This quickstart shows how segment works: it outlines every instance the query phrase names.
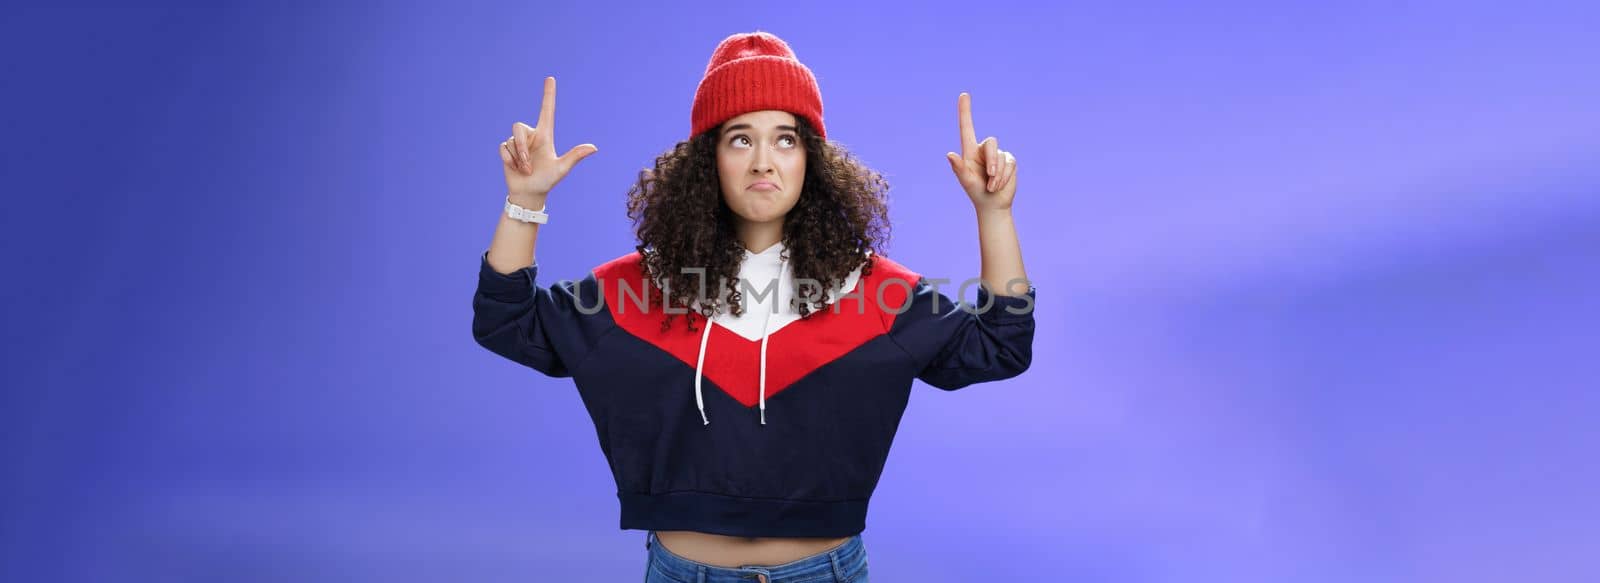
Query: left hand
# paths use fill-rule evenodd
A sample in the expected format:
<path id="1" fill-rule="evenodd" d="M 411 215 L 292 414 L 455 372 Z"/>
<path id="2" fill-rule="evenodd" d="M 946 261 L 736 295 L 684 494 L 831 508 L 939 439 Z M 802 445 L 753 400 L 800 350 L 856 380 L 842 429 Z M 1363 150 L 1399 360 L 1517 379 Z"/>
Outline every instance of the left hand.
<path id="1" fill-rule="evenodd" d="M 980 143 L 976 140 L 971 118 L 970 95 L 964 92 L 958 96 L 961 153 L 947 152 L 947 158 L 958 180 L 977 210 L 1006 210 L 1011 208 L 1016 188 L 1016 158 L 1009 152 L 999 149 L 997 139 L 991 136 Z"/>

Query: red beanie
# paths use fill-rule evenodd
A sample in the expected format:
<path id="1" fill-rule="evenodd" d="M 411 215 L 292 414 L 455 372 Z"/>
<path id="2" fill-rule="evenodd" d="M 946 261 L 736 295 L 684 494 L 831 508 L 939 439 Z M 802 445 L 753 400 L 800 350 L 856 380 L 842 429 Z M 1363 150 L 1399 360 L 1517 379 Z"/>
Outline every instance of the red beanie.
<path id="1" fill-rule="evenodd" d="M 738 33 L 725 38 L 715 49 L 697 89 L 692 109 L 692 137 L 717 126 L 733 117 L 758 110 L 782 110 L 806 119 L 825 140 L 820 91 L 812 72 L 803 64 L 799 62 L 787 43 L 771 33 L 758 31 L 751 33 Z"/>

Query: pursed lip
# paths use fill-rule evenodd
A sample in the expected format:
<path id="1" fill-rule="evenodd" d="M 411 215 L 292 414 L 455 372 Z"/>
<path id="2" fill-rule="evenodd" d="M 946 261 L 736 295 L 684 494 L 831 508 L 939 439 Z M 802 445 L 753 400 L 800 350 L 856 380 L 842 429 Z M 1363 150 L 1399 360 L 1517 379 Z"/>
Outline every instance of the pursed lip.
<path id="1" fill-rule="evenodd" d="M 769 181 L 764 180 L 753 183 L 747 187 L 747 190 L 777 190 L 777 185 Z"/>

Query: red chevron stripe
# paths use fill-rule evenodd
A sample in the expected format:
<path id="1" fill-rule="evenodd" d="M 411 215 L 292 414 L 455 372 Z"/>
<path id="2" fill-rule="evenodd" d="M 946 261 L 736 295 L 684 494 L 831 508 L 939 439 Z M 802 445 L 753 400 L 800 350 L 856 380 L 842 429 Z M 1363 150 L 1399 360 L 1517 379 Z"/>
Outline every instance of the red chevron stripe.
<path id="1" fill-rule="evenodd" d="M 852 293 L 862 294 L 862 298 L 844 298 L 837 303 L 838 310 L 828 309 L 787 325 L 768 337 L 767 398 L 773 397 L 803 377 L 889 330 L 920 276 L 888 258 L 874 254 L 873 273 L 861 277 Z M 594 270 L 608 310 L 615 322 L 630 334 L 677 357 L 693 371 L 699 349 L 700 333 L 687 331 L 679 318 L 667 332 L 660 331 L 662 312 L 659 290 L 651 289 L 645 303 L 648 310 L 640 310 L 633 297 L 642 295 L 644 276 L 640 253 L 634 252 L 605 263 Z M 718 325 L 710 334 L 703 372 L 707 380 L 748 408 L 758 405 L 760 345 Z M 625 282 L 631 292 L 623 303 L 620 288 Z M 877 296 L 880 289 L 882 296 L 881 306 Z"/>

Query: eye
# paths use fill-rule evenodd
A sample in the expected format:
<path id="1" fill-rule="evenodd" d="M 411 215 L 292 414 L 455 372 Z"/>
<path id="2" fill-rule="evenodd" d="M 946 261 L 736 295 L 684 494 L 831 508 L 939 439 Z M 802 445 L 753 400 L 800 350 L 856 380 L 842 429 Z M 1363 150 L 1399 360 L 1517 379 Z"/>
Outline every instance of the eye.
<path id="1" fill-rule="evenodd" d="M 741 141 L 747 145 L 750 141 L 749 137 L 743 134 L 732 137 L 729 141 L 730 145 L 740 145 Z M 790 148 L 798 145 L 798 138 L 793 135 L 784 135 L 777 138 L 781 141 L 786 139 Z"/>

